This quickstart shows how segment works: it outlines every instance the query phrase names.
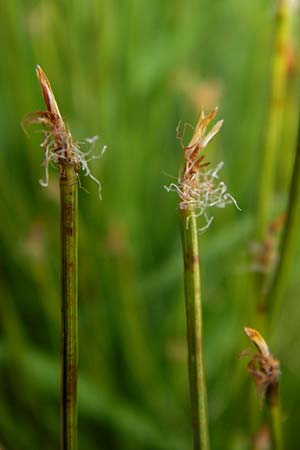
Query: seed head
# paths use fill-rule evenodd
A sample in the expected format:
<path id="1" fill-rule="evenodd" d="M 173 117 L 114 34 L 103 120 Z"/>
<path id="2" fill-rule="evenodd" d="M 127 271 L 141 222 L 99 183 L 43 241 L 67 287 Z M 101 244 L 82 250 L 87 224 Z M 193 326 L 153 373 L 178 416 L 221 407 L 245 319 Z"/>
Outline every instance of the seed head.
<path id="1" fill-rule="evenodd" d="M 228 191 L 225 183 L 219 180 L 219 172 L 223 166 L 223 162 L 220 162 L 215 168 L 207 170 L 208 162 L 204 162 L 205 154 L 204 156 L 203 151 L 221 128 L 223 124 L 223 120 L 219 120 L 207 133 L 207 128 L 216 115 L 218 108 L 214 108 L 207 116 L 202 110 L 189 144 L 185 146 L 183 141 L 186 128 L 188 124 L 184 125 L 183 133 L 181 136 L 179 131 L 180 125 L 177 128 L 177 139 L 179 140 L 184 153 L 185 164 L 178 180 L 178 184 L 173 183 L 165 187 L 168 191 L 176 191 L 180 198 L 180 209 L 187 209 L 191 208 L 195 210 L 198 216 L 204 215 L 206 223 L 199 231 L 205 231 L 209 226 L 214 218 L 208 216 L 207 209 L 214 206 L 221 208 L 233 203 L 239 209 L 236 201 Z"/>
<path id="2" fill-rule="evenodd" d="M 248 364 L 248 371 L 252 375 L 258 389 L 265 398 L 269 404 L 276 401 L 278 396 L 278 388 L 280 373 L 280 364 L 278 360 L 274 358 L 270 352 L 266 342 L 258 331 L 251 328 L 245 327 L 244 330 L 247 335 L 257 348 L 258 352 L 252 358 Z"/>
<path id="3" fill-rule="evenodd" d="M 91 178 L 98 184 L 99 194 L 100 197 L 101 186 L 100 182 L 92 174 L 89 168 L 88 163 L 92 160 L 101 157 L 107 147 L 104 146 L 99 156 L 91 155 L 97 136 L 91 139 L 87 139 L 80 144 L 91 143 L 91 149 L 86 152 L 82 152 L 78 142 L 73 142 L 72 134 L 63 119 L 61 114 L 50 83 L 46 75 L 40 66 L 36 65 L 36 72 L 41 88 L 47 111 L 39 111 L 28 114 L 23 121 L 23 125 L 30 123 L 36 123 L 43 126 L 44 139 L 40 145 L 43 149 L 45 155 L 43 164 L 45 168 L 45 180 L 40 180 L 41 186 L 48 186 L 48 168 L 50 162 L 56 163 L 59 167 L 61 177 L 64 178 L 64 168 L 67 166 L 73 166 L 78 177 L 79 168 L 83 171 L 85 175 Z"/>
<path id="4" fill-rule="evenodd" d="M 219 131 L 223 124 L 223 120 L 218 121 L 213 127 L 210 132 L 206 133 L 207 128 L 210 123 L 214 118 L 217 112 L 217 108 L 215 108 L 206 116 L 203 110 L 202 110 L 194 131 L 193 135 L 188 145 L 189 146 L 184 147 L 185 168 L 183 177 L 186 182 L 190 181 L 194 181 L 194 175 L 199 173 L 200 169 L 209 164 L 207 163 L 203 163 L 204 156 L 202 153 L 202 151 Z"/>

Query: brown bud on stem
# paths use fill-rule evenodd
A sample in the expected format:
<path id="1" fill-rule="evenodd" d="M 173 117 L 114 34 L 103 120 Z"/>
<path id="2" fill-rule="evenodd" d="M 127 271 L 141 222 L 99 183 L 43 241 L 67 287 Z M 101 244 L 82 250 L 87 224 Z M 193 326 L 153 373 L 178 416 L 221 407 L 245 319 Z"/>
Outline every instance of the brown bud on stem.
<path id="1" fill-rule="evenodd" d="M 254 355 L 248 364 L 248 370 L 252 375 L 257 387 L 265 397 L 268 404 L 272 407 L 278 400 L 278 390 L 280 371 L 280 364 L 278 360 L 273 357 L 269 350 L 267 343 L 258 331 L 251 328 L 245 327 L 244 329 L 246 334 L 258 349 L 258 353 Z"/>

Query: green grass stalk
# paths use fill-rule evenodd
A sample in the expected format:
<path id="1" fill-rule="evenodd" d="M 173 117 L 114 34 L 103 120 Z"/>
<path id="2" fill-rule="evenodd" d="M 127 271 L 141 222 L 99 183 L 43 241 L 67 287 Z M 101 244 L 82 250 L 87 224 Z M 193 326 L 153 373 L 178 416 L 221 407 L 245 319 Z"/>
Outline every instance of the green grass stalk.
<path id="1" fill-rule="evenodd" d="M 217 107 L 207 115 L 202 111 L 195 127 L 189 144 L 185 146 L 183 141 L 184 135 L 180 136 L 179 129 L 177 129 L 177 136 L 184 152 L 185 164 L 178 181 L 178 186 L 172 184 L 180 197 L 180 217 L 184 270 L 185 299 L 187 327 L 188 359 L 190 397 L 193 432 L 194 450 L 209 450 L 210 446 L 204 365 L 203 354 L 202 311 L 201 283 L 198 236 L 197 217 L 204 214 L 208 222 L 205 209 L 210 202 L 214 204 L 220 200 L 225 207 L 224 200 L 214 197 L 213 201 L 208 199 L 217 191 L 212 180 L 208 181 L 207 176 L 203 178 L 204 168 L 209 164 L 204 159 L 203 150 L 218 132 L 222 126 L 223 120 L 218 121 L 207 134 L 207 127 L 216 115 Z M 204 228 L 208 228 L 209 222 Z"/>
<path id="2" fill-rule="evenodd" d="M 274 446 L 274 450 L 283 450 L 284 448 L 283 437 L 282 424 L 281 407 L 279 397 L 274 404 L 270 405 L 270 409 L 272 426 L 272 433 Z"/>
<path id="3" fill-rule="evenodd" d="M 185 299 L 186 308 L 187 330 L 190 396 L 193 430 L 194 450 L 209 450 L 210 446 L 209 437 L 207 405 L 205 376 L 204 372 L 203 351 L 202 314 L 201 284 L 200 275 L 200 268 L 197 221 L 195 213 L 192 209 L 184 209 L 180 211 L 180 216 L 184 269 Z"/>
<path id="4" fill-rule="evenodd" d="M 77 377 L 78 355 L 78 314 L 77 310 L 78 284 L 78 182 L 77 175 L 73 166 L 66 165 L 61 173 L 60 182 L 60 206 L 61 228 L 61 330 L 61 450 L 77 450 Z"/>
<path id="5" fill-rule="evenodd" d="M 274 50 L 271 63 L 271 88 L 269 102 L 269 107 L 261 161 L 260 166 L 260 179 L 257 203 L 257 214 L 256 239 L 260 242 L 265 238 L 269 221 L 269 213 L 273 200 L 274 181 L 276 166 L 276 156 L 282 125 L 284 103 L 287 79 L 287 51 L 290 32 L 290 20 L 289 5 L 287 0 L 279 0 L 276 18 L 276 23 L 274 33 L 275 35 Z"/>
<path id="6" fill-rule="evenodd" d="M 58 165 L 60 173 L 60 212 L 61 234 L 61 450 L 77 450 L 77 376 L 78 354 L 78 316 L 77 312 L 78 294 L 78 179 L 77 172 L 80 167 L 87 167 L 83 156 L 78 147 L 72 142 L 72 136 L 61 115 L 49 81 L 41 68 L 37 65 L 37 74 L 41 87 L 47 111 L 34 113 L 29 116 L 29 121 L 41 124 L 45 127 L 45 139 L 41 145 L 44 149 L 45 155 L 46 180 L 39 183 L 46 187 L 48 183 L 48 165 L 51 160 Z"/>
<path id="7" fill-rule="evenodd" d="M 280 139 L 283 123 L 283 116 L 285 101 L 288 69 L 287 58 L 287 50 L 289 45 L 290 31 L 290 7 L 287 0 L 278 0 L 274 31 L 274 43 L 271 64 L 270 85 L 271 83 L 268 105 L 267 118 L 260 165 L 260 173 L 259 188 L 257 200 L 255 235 L 255 240 L 262 248 L 262 253 L 265 253 L 264 244 L 268 238 L 268 234 L 270 222 L 270 213 L 273 203 L 275 174 L 276 170 L 277 151 Z M 253 285 L 256 292 L 252 318 L 257 327 L 266 335 L 269 325 L 270 319 L 267 313 L 266 300 L 266 287 L 269 282 L 269 275 L 268 271 L 263 266 L 261 271 L 257 272 L 253 278 Z M 261 255 L 263 261 L 265 255 Z"/>
<path id="8" fill-rule="evenodd" d="M 290 187 L 288 204 L 287 209 L 287 214 L 279 250 L 278 261 L 267 297 L 267 306 L 274 317 L 279 310 L 283 298 L 283 294 L 290 271 L 293 260 L 294 247 L 298 231 L 300 212 L 300 121 L 299 126 L 295 159 L 291 183 Z"/>
<path id="9" fill-rule="evenodd" d="M 259 188 L 257 202 L 255 236 L 255 240 L 261 247 L 261 253 L 260 257 L 262 261 L 267 261 L 265 252 L 267 251 L 267 243 L 270 238 L 270 212 L 273 202 L 275 173 L 276 169 L 277 151 L 283 124 L 283 117 L 285 102 L 287 79 L 288 74 L 287 51 L 289 45 L 290 33 L 290 7 L 287 0 L 278 0 L 277 7 L 274 30 L 274 42 L 270 76 L 271 84 L 268 105 L 267 118 L 261 158 Z M 267 289 L 270 282 L 270 274 L 267 267 L 262 267 L 262 270 L 254 274 L 251 278 L 251 284 L 255 295 L 255 299 L 250 316 L 256 327 L 261 330 L 263 334 L 267 336 L 270 329 L 271 314 L 268 308 Z M 262 411 L 256 407 L 256 402 L 253 391 L 250 394 L 250 429 L 253 430 L 263 419 Z"/>
<path id="10" fill-rule="evenodd" d="M 273 446 L 274 450 L 283 450 L 284 448 L 283 429 L 282 425 L 281 404 L 279 392 L 279 380 L 277 377 L 276 381 L 269 385 L 266 394 L 266 402 L 269 409 L 271 422 L 272 434 Z"/>
<path id="11" fill-rule="evenodd" d="M 270 229 L 270 212 L 273 205 L 274 195 L 274 186 L 277 163 L 277 152 L 283 125 L 283 121 L 288 71 L 287 54 L 290 36 L 290 6 L 288 0 L 278 0 L 274 31 L 274 48 L 271 63 L 271 69 L 270 80 L 271 84 L 268 105 L 267 118 L 260 165 L 260 175 L 258 196 L 257 201 L 256 220 L 255 239 L 262 249 L 261 260 L 265 260 Z M 270 281 L 270 274 L 267 267 L 262 267 L 262 270 L 254 274 L 252 281 L 255 294 L 255 299 L 251 316 L 253 321 L 263 334 L 267 335 L 270 328 L 271 316 L 267 303 L 267 287 Z M 256 424 L 262 421 L 262 412 L 254 404 L 253 394 L 251 392 L 250 409 L 250 423 Z"/>

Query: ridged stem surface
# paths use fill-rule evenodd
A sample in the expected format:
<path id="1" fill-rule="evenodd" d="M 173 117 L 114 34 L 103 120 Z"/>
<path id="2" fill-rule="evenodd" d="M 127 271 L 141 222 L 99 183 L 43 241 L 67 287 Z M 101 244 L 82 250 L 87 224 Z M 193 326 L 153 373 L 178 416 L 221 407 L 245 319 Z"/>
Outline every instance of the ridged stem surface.
<path id="1" fill-rule="evenodd" d="M 200 266 L 198 240 L 197 219 L 194 211 L 190 209 L 185 209 L 180 211 L 182 244 L 183 251 L 184 267 L 185 300 L 186 308 L 187 329 L 188 351 L 189 384 L 190 390 L 190 397 L 193 431 L 194 450 L 209 450 L 210 447 L 209 438 L 205 375 L 204 371 L 203 354 L 202 313 L 201 284 L 200 275 Z"/>
<path id="2" fill-rule="evenodd" d="M 60 181 L 61 219 L 61 450 L 77 450 L 77 382 L 78 348 L 77 301 L 78 291 L 77 283 L 78 275 L 78 184 L 74 167 L 65 165 L 63 168 Z"/>

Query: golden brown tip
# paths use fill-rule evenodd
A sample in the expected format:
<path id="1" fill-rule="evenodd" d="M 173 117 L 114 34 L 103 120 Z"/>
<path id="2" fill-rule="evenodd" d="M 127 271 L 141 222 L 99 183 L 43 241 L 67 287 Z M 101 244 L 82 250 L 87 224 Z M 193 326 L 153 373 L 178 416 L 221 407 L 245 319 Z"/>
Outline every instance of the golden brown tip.
<path id="1" fill-rule="evenodd" d="M 247 335 L 250 339 L 256 346 L 261 354 L 265 357 L 268 357 L 270 354 L 269 348 L 268 348 L 267 344 L 264 339 L 258 331 L 254 329 L 248 327 L 244 327 L 244 330 Z"/>
<path id="2" fill-rule="evenodd" d="M 252 336 L 256 336 L 258 332 L 257 331 L 253 329 L 248 327 L 244 327 L 244 330 L 248 337 L 251 339 L 254 337 Z"/>

